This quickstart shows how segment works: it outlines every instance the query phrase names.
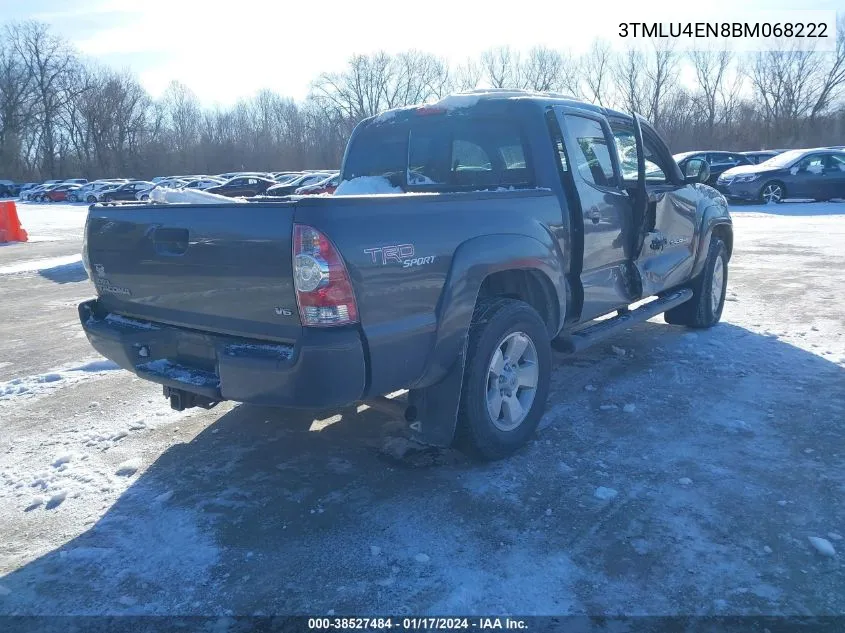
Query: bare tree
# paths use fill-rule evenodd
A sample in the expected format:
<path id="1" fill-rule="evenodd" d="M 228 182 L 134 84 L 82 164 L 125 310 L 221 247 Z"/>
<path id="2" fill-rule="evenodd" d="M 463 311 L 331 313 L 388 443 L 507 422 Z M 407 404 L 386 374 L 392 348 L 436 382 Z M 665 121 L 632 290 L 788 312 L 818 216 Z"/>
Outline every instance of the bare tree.
<path id="1" fill-rule="evenodd" d="M 520 54 L 505 46 L 487 49 L 481 54 L 480 61 L 483 79 L 492 88 L 504 88 L 517 89 L 523 87 L 522 69 L 520 62 Z"/>
<path id="2" fill-rule="evenodd" d="M 461 92 L 478 88 L 483 75 L 483 71 L 480 64 L 475 59 L 469 59 L 463 63 L 458 65 L 453 75 L 453 79 L 451 83 L 453 89 Z"/>
<path id="3" fill-rule="evenodd" d="M 39 145 L 41 149 L 41 166 L 43 174 L 52 177 L 56 172 L 57 151 L 61 132 L 58 128 L 57 121 L 60 111 L 74 94 L 71 79 L 77 66 L 78 61 L 74 52 L 65 41 L 51 33 L 45 24 L 31 21 L 9 26 L 11 44 L 20 57 L 32 82 L 35 106 L 35 115 L 39 125 Z"/>
<path id="4" fill-rule="evenodd" d="M 839 97 L 845 84 L 845 14 L 841 14 L 837 21 L 837 36 L 836 49 L 820 82 L 820 86 L 816 100 L 809 115 L 811 120 L 817 119 L 818 115 L 826 111 L 836 98 Z"/>
<path id="5" fill-rule="evenodd" d="M 615 58 L 612 66 L 611 73 L 617 97 L 618 106 L 627 111 L 641 113 L 645 112 L 645 106 L 648 101 L 648 91 L 645 79 L 645 58 L 642 52 L 632 48 Z"/>
<path id="6" fill-rule="evenodd" d="M 845 141 L 845 18 L 841 18 L 836 53 L 799 49 L 761 53 L 741 62 L 728 53 L 707 51 L 689 56 L 697 80 L 688 90 L 680 83 L 679 57 L 667 46 L 615 54 L 606 41 L 598 40 L 574 63 L 569 53 L 541 46 L 522 52 L 506 47 L 493 48 L 454 66 L 425 51 L 352 56 L 343 71 L 316 76 L 309 97 L 299 102 L 265 89 L 228 107 L 205 108 L 187 87 L 174 81 L 159 100 L 153 100 L 133 74 L 100 67 L 78 57 L 71 47 L 42 24 L 29 22 L 0 29 L 0 176 L 18 178 L 135 176 L 140 177 L 178 173 L 220 173 L 243 169 L 268 170 L 338 167 L 350 132 L 360 120 L 389 108 L 430 101 L 452 91 L 488 86 L 570 93 L 596 103 L 637 111 L 651 118 L 676 151 L 710 146 L 736 150 L 763 147 L 815 146 Z"/>
<path id="7" fill-rule="evenodd" d="M 6 171 L 7 176 L 20 176 L 23 172 L 22 155 L 26 130 L 32 120 L 33 111 L 31 78 L 21 58 L 14 49 L 0 41 L 0 164 Z"/>
<path id="8" fill-rule="evenodd" d="M 728 49 L 718 51 L 710 51 L 698 50 L 692 51 L 689 55 L 698 82 L 699 90 L 696 94 L 696 99 L 700 105 L 703 121 L 708 133 L 712 135 L 719 113 L 719 96 L 727 79 L 727 75 L 733 61 L 733 55 Z"/>
<path id="9" fill-rule="evenodd" d="M 646 114 L 654 124 L 660 125 L 663 112 L 662 107 L 669 94 L 678 87 L 678 57 L 669 44 L 655 44 L 645 71 L 645 76 L 648 82 L 649 94 L 648 108 Z"/>
<path id="10" fill-rule="evenodd" d="M 608 89 L 611 82 L 611 72 L 613 61 L 613 55 L 609 44 L 603 40 L 595 40 L 588 51 L 580 60 L 581 77 L 585 86 L 585 96 L 589 101 L 604 106 L 608 101 Z"/>

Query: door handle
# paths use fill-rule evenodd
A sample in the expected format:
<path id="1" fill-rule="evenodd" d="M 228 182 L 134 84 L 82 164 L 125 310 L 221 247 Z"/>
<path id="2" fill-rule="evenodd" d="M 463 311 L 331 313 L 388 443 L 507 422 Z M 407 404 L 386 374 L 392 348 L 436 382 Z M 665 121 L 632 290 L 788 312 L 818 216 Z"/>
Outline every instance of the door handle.
<path id="1" fill-rule="evenodd" d="M 591 220 L 593 224 L 598 224 L 601 219 L 601 214 L 599 210 L 594 207 L 588 211 L 585 215 L 587 218 Z"/>

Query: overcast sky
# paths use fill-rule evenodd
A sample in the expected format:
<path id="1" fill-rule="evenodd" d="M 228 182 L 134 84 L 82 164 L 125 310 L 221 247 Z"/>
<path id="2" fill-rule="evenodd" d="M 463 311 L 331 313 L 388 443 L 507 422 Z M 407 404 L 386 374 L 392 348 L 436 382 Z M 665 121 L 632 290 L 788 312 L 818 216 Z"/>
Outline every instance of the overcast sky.
<path id="1" fill-rule="evenodd" d="M 642 2 L 637 0 L 588 2 L 581 0 L 421 0 L 410 2 L 399 0 L 325 0 L 319 1 L 253 0 L 0 0 L 0 22 L 32 18 L 48 22 L 86 55 L 118 69 L 131 68 L 156 97 L 173 78 L 187 84 L 205 103 L 230 104 L 265 87 L 299 99 L 307 94 L 310 81 L 322 71 L 340 70 L 350 55 L 383 49 L 393 53 L 414 47 L 458 62 L 491 46 L 504 45 L 523 50 L 539 44 L 580 53 L 598 36 L 619 45 L 618 23 L 678 17 L 727 21 L 753 16 L 764 9 L 842 9 L 842 0 L 742 0 L 703 0 L 693 16 L 688 0 Z"/>

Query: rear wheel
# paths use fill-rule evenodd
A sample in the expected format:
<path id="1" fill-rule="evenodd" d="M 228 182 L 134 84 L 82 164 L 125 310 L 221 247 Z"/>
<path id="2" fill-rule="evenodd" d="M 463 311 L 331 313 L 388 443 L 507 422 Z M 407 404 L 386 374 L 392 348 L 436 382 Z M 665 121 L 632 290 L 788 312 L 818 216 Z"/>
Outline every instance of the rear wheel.
<path id="1" fill-rule="evenodd" d="M 513 453 L 528 441 L 539 423 L 548 395 L 551 366 L 551 352 L 549 335 L 545 324 L 537 311 L 524 302 L 512 299 L 495 298 L 480 301 L 475 310 L 470 328 L 457 440 L 459 447 L 476 456 L 486 460 L 500 459 Z"/>
<path id="2" fill-rule="evenodd" d="M 95 196 L 91 195 L 89 195 L 86 200 L 87 203 L 93 204 L 97 202 L 97 198 Z"/>
<path id="3" fill-rule="evenodd" d="M 773 204 L 780 203 L 786 196 L 786 191 L 784 185 L 781 183 L 776 181 L 772 181 L 767 183 L 761 188 L 760 197 L 761 202 L 768 204 Z"/>
<path id="4" fill-rule="evenodd" d="M 695 328 L 710 328 L 720 321 L 724 305 L 728 274 L 728 260 L 726 246 L 721 239 L 714 237 L 711 241 L 706 262 L 702 273 L 689 285 L 693 291 L 693 297 L 685 303 L 664 313 L 664 319 L 667 323 Z"/>

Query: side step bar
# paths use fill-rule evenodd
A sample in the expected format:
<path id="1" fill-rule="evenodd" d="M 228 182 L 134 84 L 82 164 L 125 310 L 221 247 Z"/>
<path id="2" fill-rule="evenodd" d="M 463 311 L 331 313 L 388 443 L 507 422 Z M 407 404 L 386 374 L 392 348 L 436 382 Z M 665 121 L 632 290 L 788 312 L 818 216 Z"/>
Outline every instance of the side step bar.
<path id="1" fill-rule="evenodd" d="M 621 310 L 617 316 L 599 322 L 566 335 L 557 338 L 552 341 L 552 347 L 559 352 L 568 353 L 574 353 L 582 350 L 632 325 L 646 320 L 684 303 L 692 298 L 694 292 L 689 289 L 680 289 L 670 294 L 652 301 L 633 310 Z"/>

